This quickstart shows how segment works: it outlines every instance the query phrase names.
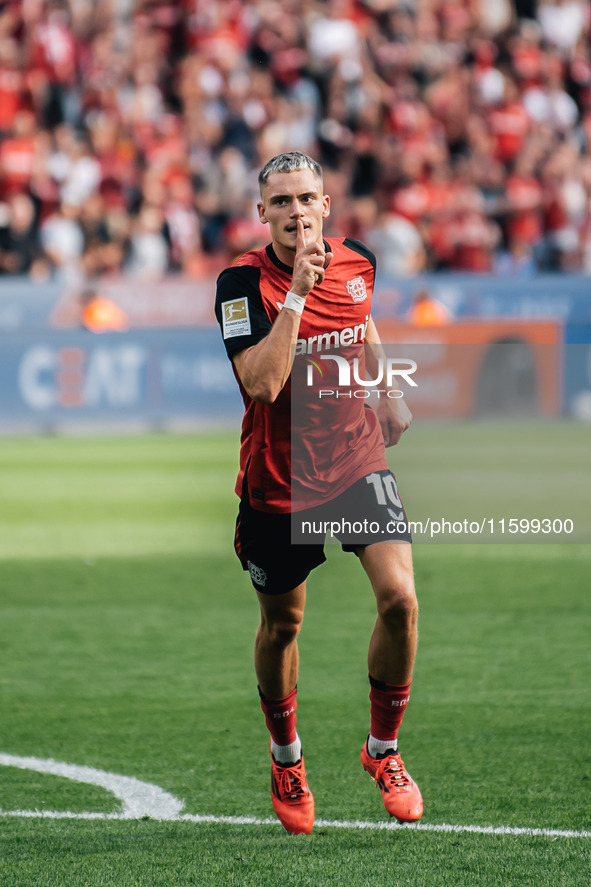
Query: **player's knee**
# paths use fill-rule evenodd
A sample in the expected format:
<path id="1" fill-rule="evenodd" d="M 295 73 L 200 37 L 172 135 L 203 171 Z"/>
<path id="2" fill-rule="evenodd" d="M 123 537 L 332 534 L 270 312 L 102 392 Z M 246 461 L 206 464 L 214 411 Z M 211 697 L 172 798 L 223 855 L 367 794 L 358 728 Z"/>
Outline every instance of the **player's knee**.
<path id="1" fill-rule="evenodd" d="M 382 588 L 376 596 L 378 612 L 381 619 L 390 625 L 400 627 L 408 627 L 416 624 L 418 616 L 418 604 L 412 579 L 408 581 L 396 581 Z"/>
<path id="2" fill-rule="evenodd" d="M 287 647 L 296 640 L 301 628 L 302 620 L 300 613 L 285 614 L 283 617 L 267 621 L 265 627 L 270 643 L 277 648 L 282 649 Z"/>

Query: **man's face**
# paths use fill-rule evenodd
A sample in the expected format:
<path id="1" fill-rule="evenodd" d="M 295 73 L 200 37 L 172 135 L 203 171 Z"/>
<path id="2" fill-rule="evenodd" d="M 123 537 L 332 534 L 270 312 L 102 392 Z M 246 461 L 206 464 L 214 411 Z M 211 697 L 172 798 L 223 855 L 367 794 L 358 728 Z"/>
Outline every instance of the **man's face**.
<path id="1" fill-rule="evenodd" d="M 306 244 L 322 241 L 323 220 L 330 214 L 330 198 L 322 193 L 322 181 L 308 168 L 292 172 L 271 174 L 262 190 L 261 202 L 257 205 L 261 222 L 269 224 L 272 241 L 278 258 L 287 264 L 292 265 L 295 257 L 297 233 L 297 220 L 301 219 L 304 225 L 306 240 Z"/>

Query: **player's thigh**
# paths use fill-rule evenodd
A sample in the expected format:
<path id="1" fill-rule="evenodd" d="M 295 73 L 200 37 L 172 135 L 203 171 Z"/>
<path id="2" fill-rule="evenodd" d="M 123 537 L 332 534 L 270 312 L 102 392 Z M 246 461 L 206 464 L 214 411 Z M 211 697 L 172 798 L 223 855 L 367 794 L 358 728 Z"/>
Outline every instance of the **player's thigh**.
<path id="1" fill-rule="evenodd" d="M 305 581 L 289 591 L 279 594 L 266 594 L 256 590 L 261 614 L 261 624 L 289 637 L 291 635 L 296 636 L 303 621 L 306 596 L 306 583 Z"/>
<path id="2" fill-rule="evenodd" d="M 407 542 L 399 542 L 385 541 L 358 548 L 356 552 L 372 586 L 379 611 L 399 608 L 405 610 L 416 611 L 417 605 L 413 568 L 412 545 Z"/>

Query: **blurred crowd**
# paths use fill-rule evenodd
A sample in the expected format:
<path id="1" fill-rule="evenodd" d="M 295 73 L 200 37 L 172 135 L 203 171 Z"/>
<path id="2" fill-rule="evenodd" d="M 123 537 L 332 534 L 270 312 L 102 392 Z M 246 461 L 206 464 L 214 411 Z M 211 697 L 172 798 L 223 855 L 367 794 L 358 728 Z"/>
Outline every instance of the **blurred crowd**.
<path id="1" fill-rule="evenodd" d="M 590 3 L 584 0 L 154 0 L 0 0 L 0 274 L 27 274 L 38 280 L 57 275 L 74 282 L 122 273 L 149 280 L 176 271 L 194 277 L 215 272 L 245 250 L 268 242 L 256 210 L 258 169 L 272 154 L 295 149 L 313 154 L 325 167 L 325 189 L 334 200 L 326 234 L 359 237 L 376 251 L 382 274 L 407 275 L 423 270 L 474 271 L 523 276 L 549 270 L 591 272 L 591 90 Z"/>

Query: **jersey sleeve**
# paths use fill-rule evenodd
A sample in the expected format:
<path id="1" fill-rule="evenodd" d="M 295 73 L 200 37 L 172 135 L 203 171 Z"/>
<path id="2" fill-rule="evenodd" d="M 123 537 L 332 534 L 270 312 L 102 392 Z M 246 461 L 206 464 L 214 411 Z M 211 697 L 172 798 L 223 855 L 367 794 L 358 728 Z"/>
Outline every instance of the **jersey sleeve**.
<path id="1" fill-rule="evenodd" d="M 229 358 L 240 351 L 258 343 L 270 332 L 272 324 L 265 310 L 260 291 L 260 269 L 252 266 L 232 266 L 221 273 L 217 282 L 215 312 L 219 324 L 226 349 Z"/>

